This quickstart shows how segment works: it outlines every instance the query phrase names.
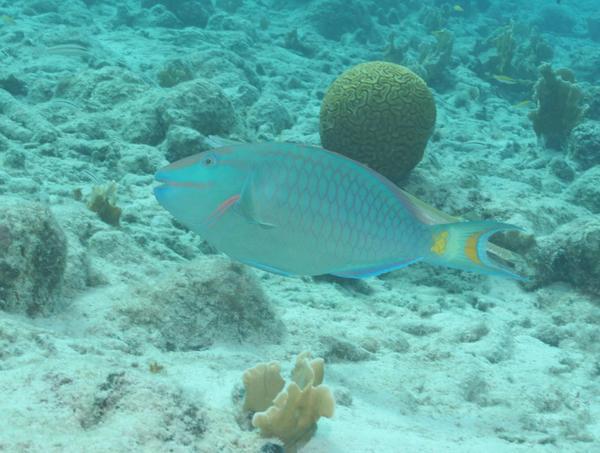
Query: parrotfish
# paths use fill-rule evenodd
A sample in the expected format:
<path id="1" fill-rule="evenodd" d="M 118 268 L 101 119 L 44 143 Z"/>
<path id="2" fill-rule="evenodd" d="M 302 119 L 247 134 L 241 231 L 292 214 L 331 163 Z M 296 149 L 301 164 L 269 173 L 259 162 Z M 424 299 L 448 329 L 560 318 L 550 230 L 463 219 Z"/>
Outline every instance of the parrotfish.
<path id="1" fill-rule="evenodd" d="M 405 267 L 413 263 L 423 262 L 491 275 L 519 278 L 512 270 L 488 255 L 489 240 L 496 232 L 521 229 L 513 225 L 492 221 L 434 223 L 435 212 L 367 166 L 337 153 L 314 146 L 289 143 L 262 143 L 225 146 L 190 156 L 160 169 L 155 177 L 162 184 L 153 190 L 159 203 L 178 220 L 222 252 L 238 261 L 276 274 L 308 276 L 327 274 L 351 278 L 365 278 Z"/>

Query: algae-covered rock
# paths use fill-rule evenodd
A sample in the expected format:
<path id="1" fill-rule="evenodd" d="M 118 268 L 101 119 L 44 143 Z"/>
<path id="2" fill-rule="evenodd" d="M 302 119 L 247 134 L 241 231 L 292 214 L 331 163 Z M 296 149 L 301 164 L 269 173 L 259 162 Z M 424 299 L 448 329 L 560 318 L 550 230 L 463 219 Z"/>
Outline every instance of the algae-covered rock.
<path id="1" fill-rule="evenodd" d="M 142 0 L 141 5 L 146 8 L 153 8 L 160 4 L 168 9 L 178 20 L 180 26 L 188 26 L 205 27 L 211 14 L 215 12 L 211 1 L 181 0 Z"/>
<path id="2" fill-rule="evenodd" d="M 534 278 L 536 286 L 544 285 L 558 281 L 566 282 L 581 290 L 600 295 L 600 236 L 600 220 L 597 215 L 578 219 L 561 226 L 552 234 L 538 239 L 538 244 L 532 254 L 532 261 L 538 270 Z"/>
<path id="3" fill-rule="evenodd" d="M 58 300 L 66 264 L 67 250 L 66 237 L 49 210 L 40 204 L 23 200 L 3 197 L 0 203 L 0 309 L 12 312 L 25 313 L 31 316 L 49 313 L 55 306 Z"/>
<path id="4" fill-rule="evenodd" d="M 283 103 L 279 102 L 275 97 L 268 96 L 263 97 L 250 108 L 248 114 L 248 125 L 257 132 L 262 135 L 266 134 L 268 138 L 272 139 L 280 134 L 282 130 L 290 128 L 293 124 L 291 115 Z"/>
<path id="5" fill-rule="evenodd" d="M 119 103 L 135 99 L 148 90 L 148 83 L 138 75 L 125 68 L 116 66 L 108 66 L 97 69 L 87 69 L 76 73 L 70 76 L 62 78 L 56 87 L 55 96 L 83 106 L 88 106 L 93 110 L 113 110 Z"/>
<path id="6" fill-rule="evenodd" d="M 573 129 L 567 145 L 569 157 L 576 161 L 580 169 L 587 169 L 600 164 L 600 122 L 596 121 L 586 121 Z"/>
<path id="7" fill-rule="evenodd" d="M 547 147 L 560 149 L 564 145 L 571 131 L 581 120 L 585 111 L 582 103 L 583 95 L 581 90 L 575 83 L 574 73 L 567 69 L 560 69 L 554 72 L 549 64 L 543 64 L 539 69 L 541 77 L 536 83 L 534 97 L 538 104 L 537 110 L 530 112 L 529 116 L 532 121 L 535 133 L 544 140 Z"/>
<path id="8" fill-rule="evenodd" d="M 163 146 L 165 158 L 170 162 L 176 161 L 195 153 L 204 151 L 209 148 L 204 144 L 206 137 L 195 129 L 174 125 L 168 131 Z"/>
<path id="9" fill-rule="evenodd" d="M 153 344 L 164 350 L 197 350 L 207 348 L 216 341 L 227 342 L 268 341 L 277 342 L 283 334 L 283 325 L 274 312 L 267 298 L 254 274 L 242 265 L 220 256 L 207 256 L 178 267 L 175 271 L 168 273 L 160 280 L 152 284 L 150 288 L 141 288 L 136 291 L 141 298 L 122 310 L 136 323 L 149 327 Z"/>
<path id="10" fill-rule="evenodd" d="M 575 180 L 568 190 L 568 196 L 570 201 L 574 204 L 585 207 L 593 213 L 598 214 L 600 213 L 600 166 L 596 166 L 586 171 Z"/>
<path id="11" fill-rule="evenodd" d="M 320 115 L 320 135 L 323 146 L 327 149 L 341 153 L 367 165 L 391 179 L 396 180 L 404 176 L 422 159 L 427 142 L 433 131 L 436 115 L 435 103 L 432 94 L 423 80 L 407 68 L 396 64 L 385 62 L 370 62 L 357 65 L 342 74 L 329 88 L 322 103 Z"/>
<path id="12" fill-rule="evenodd" d="M 232 105 L 219 86 L 202 79 L 197 79 L 187 82 L 181 83 L 175 87 L 165 96 L 158 101 L 157 112 L 160 122 L 167 127 L 171 125 L 189 127 L 206 135 L 213 134 L 225 134 L 232 128 L 235 121 L 235 115 Z"/>
<path id="13" fill-rule="evenodd" d="M 158 82 L 161 87 L 169 88 L 186 81 L 193 79 L 193 74 L 188 64 L 184 61 L 180 59 L 174 59 L 163 64 L 157 75 Z"/>
<path id="14" fill-rule="evenodd" d="M 371 19 L 365 7 L 362 2 L 355 0 L 322 0 L 318 2 L 313 2 L 308 12 L 308 22 L 314 26 L 317 32 L 327 39 L 334 40 L 339 40 L 343 34 L 360 30 L 370 32 L 373 26 Z"/>
<path id="15" fill-rule="evenodd" d="M 587 25 L 588 33 L 591 39 L 595 41 L 600 41 L 600 14 L 596 14 L 587 18 Z"/>
<path id="16" fill-rule="evenodd" d="M 120 121 L 122 136 L 129 142 L 142 144 L 157 145 L 165 139 L 168 131 L 171 127 L 179 126 L 193 129 L 205 135 L 213 134 L 220 135 L 227 134 L 235 123 L 235 114 L 232 104 L 219 86 L 207 80 L 197 79 L 180 83 L 165 92 L 159 92 L 153 91 L 130 104 L 128 115 Z"/>
<path id="17" fill-rule="evenodd" d="M 568 34 L 572 32 L 576 22 L 575 18 L 570 13 L 567 9 L 559 5 L 549 4 L 543 7 L 539 12 L 539 16 L 533 21 L 542 31 L 561 34 Z"/>

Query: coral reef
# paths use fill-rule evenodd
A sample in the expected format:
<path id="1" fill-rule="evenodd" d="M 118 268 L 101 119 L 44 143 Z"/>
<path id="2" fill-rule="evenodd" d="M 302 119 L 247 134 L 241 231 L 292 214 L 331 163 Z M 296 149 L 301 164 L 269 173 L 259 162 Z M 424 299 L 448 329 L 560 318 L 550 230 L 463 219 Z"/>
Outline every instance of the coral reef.
<path id="1" fill-rule="evenodd" d="M 568 197 L 573 204 L 583 206 L 590 210 L 593 213 L 600 214 L 600 166 L 594 166 L 586 171 L 577 178 L 568 189 Z"/>
<path id="2" fill-rule="evenodd" d="M 123 102 L 134 99 L 148 90 L 147 83 L 138 76 L 125 68 L 112 65 L 97 69 L 87 69 L 61 78 L 56 86 L 54 97 L 79 103 L 87 109 L 95 111 L 112 109 L 117 105 Z"/>
<path id="3" fill-rule="evenodd" d="M 0 88 L 7 91 L 14 96 L 23 96 L 27 95 L 28 91 L 27 86 L 25 82 L 18 78 L 13 74 L 8 73 L 0 73 Z"/>
<path id="4" fill-rule="evenodd" d="M 533 22 L 543 31 L 560 34 L 568 34 L 572 32 L 576 22 L 575 18 L 565 8 L 558 5 L 546 5 L 540 10 L 539 15 Z"/>
<path id="5" fill-rule="evenodd" d="M 369 35 L 373 30 L 373 25 L 370 17 L 367 13 L 365 7 L 362 2 L 355 0 L 322 0 L 311 5 L 308 12 L 308 20 L 319 34 L 328 39 L 337 41 L 341 38 L 343 34 L 361 30 Z"/>
<path id="6" fill-rule="evenodd" d="M 67 242 L 64 233 L 49 210 L 40 204 L 4 196 L 0 202 L 0 309 L 12 312 L 25 313 L 30 316 L 47 314 L 55 308 L 58 302 L 66 264 L 67 252 Z"/>
<path id="7" fill-rule="evenodd" d="M 145 8 L 150 8 L 154 9 L 164 7 L 177 18 L 171 26 L 188 26 L 205 27 L 211 14 L 215 12 L 211 2 L 200 2 L 193 0 L 142 0 L 141 5 Z"/>
<path id="8" fill-rule="evenodd" d="M 264 437 L 276 437 L 283 442 L 286 453 L 294 453 L 301 446 L 308 442 L 317 429 L 317 423 L 320 417 L 333 417 L 335 402 L 332 394 L 328 387 L 322 385 L 324 374 L 324 362 L 321 358 L 309 361 L 310 353 L 304 352 L 298 355 L 291 377 L 292 380 L 283 391 L 284 382 L 279 373 L 279 367 L 276 363 L 266 364 L 260 364 L 244 373 L 244 385 L 246 389 L 246 396 L 243 409 L 255 412 L 251 423 L 259 429 Z"/>
<path id="9" fill-rule="evenodd" d="M 583 170 L 590 168 L 596 165 L 600 164 L 600 122 L 596 121 L 585 121 L 574 128 L 571 133 L 567 145 L 568 154 L 571 159 L 577 162 L 579 168 Z"/>
<path id="10" fill-rule="evenodd" d="M 293 124 L 292 118 L 285 105 L 273 97 L 262 97 L 249 109 L 247 122 L 248 126 L 257 133 L 258 138 L 265 141 L 276 139 L 282 130 L 290 128 Z"/>
<path id="11" fill-rule="evenodd" d="M 523 24 L 512 23 L 496 29 L 486 39 L 477 41 L 473 50 L 476 59 L 473 68 L 478 75 L 512 91 L 524 91 L 529 89 L 538 73 L 538 68 L 542 63 L 551 61 L 553 57 L 553 49 L 536 31 L 522 25 Z"/>
<path id="12" fill-rule="evenodd" d="M 323 99 L 320 115 L 320 135 L 323 146 L 327 149 L 342 153 L 369 166 L 391 179 L 396 181 L 406 175 L 422 159 L 427 142 L 434 128 L 436 112 L 433 96 L 423 80 L 405 67 L 387 62 L 370 62 L 358 65 L 346 71 L 333 82 Z"/>
<path id="13" fill-rule="evenodd" d="M 591 39 L 595 41 L 600 41 L 600 15 L 597 14 L 587 18 L 587 25 L 588 33 Z"/>
<path id="14" fill-rule="evenodd" d="M 402 63 L 405 57 L 408 46 L 404 44 L 399 46 L 396 43 L 396 34 L 392 32 L 388 37 L 388 42 L 383 50 L 382 55 L 382 59 L 389 62 L 398 64 Z"/>
<path id="15" fill-rule="evenodd" d="M 169 128 L 165 140 L 161 145 L 166 159 L 170 162 L 174 162 L 192 154 L 202 152 L 208 148 L 204 145 L 205 136 L 196 130 L 188 127 L 178 126 L 176 125 Z"/>
<path id="16" fill-rule="evenodd" d="M 175 86 L 165 94 L 153 91 L 131 103 L 130 107 L 131 113 L 125 120 L 121 119 L 120 124 L 122 135 L 128 142 L 141 144 L 156 145 L 164 140 L 171 126 L 181 126 L 193 129 L 203 134 L 225 134 L 232 129 L 236 121 L 233 106 L 220 88 L 213 83 L 206 80 L 197 78 L 193 80 L 181 83 Z"/>
<path id="17" fill-rule="evenodd" d="M 538 245 L 532 253 L 532 261 L 538 270 L 534 277 L 534 283 L 538 286 L 560 281 L 571 283 L 576 288 L 600 296 L 600 257 L 600 221 L 596 215 L 578 219 L 561 226 L 553 233 L 538 240 Z"/>
<path id="18" fill-rule="evenodd" d="M 166 62 L 159 71 L 157 75 L 158 82 L 161 87 L 169 88 L 186 81 L 193 79 L 192 71 L 186 63 L 180 59 L 177 59 Z"/>
<path id="19" fill-rule="evenodd" d="M 454 34 L 447 30 L 444 29 L 432 32 L 436 41 L 433 45 L 424 43 L 420 48 L 419 63 L 424 69 L 424 78 L 430 84 L 434 84 L 442 82 L 446 74 L 446 71 L 451 61 L 454 42 Z"/>
<path id="20" fill-rule="evenodd" d="M 428 6 L 424 7 L 419 15 L 419 20 L 428 32 L 443 29 L 447 24 L 450 11 L 450 4 L 445 4 L 442 8 Z"/>
<path id="21" fill-rule="evenodd" d="M 576 85 L 573 73 L 567 69 L 560 69 L 554 72 L 549 64 L 543 64 L 539 69 L 541 77 L 536 84 L 534 97 L 538 104 L 537 110 L 530 112 L 529 116 L 532 122 L 536 135 L 544 140 L 546 147 L 562 149 L 571 131 L 582 119 L 584 112 L 582 101 L 583 95 L 581 89 Z"/>
<path id="22" fill-rule="evenodd" d="M 245 267 L 220 256 L 207 256 L 183 265 L 154 284 L 152 289 L 140 288 L 138 292 L 143 300 L 124 307 L 123 311 L 135 322 L 152 328 L 151 340 L 156 346 L 164 350 L 198 350 L 207 348 L 216 341 L 236 342 L 260 340 L 278 342 L 284 331 L 283 325 L 273 311 L 259 283 L 251 272 Z"/>

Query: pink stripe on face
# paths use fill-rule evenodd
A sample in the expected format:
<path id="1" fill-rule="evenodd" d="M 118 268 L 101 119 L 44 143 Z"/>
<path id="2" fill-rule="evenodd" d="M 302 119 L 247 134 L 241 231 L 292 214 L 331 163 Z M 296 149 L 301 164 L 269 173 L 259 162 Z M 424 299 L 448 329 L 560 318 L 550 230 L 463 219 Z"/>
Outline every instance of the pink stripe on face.
<path id="1" fill-rule="evenodd" d="M 240 199 L 240 194 L 237 194 L 230 197 L 224 201 L 218 206 L 217 210 L 221 216 L 231 205 L 232 205 Z"/>
<path id="2" fill-rule="evenodd" d="M 207 224 L 211 224 L 208 226 L 213 226 L 220 217 L 232 206 L 240 199 L 241 194 L 235 194 L 222 202 L 208 217 L 206 221 Z"/>

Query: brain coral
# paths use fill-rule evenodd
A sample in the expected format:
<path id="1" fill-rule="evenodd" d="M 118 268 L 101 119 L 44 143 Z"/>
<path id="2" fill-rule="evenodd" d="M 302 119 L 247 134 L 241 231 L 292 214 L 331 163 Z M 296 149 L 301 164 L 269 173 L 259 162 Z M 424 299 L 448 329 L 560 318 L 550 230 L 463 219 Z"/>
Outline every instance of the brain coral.
<path id="1" fill-rule="evenodd" d="M 339 152 L 349 157 L 366 164 L 392 180 L 397 180 L 405 175 L 422 159 L 425 147 L 434 127 L 436 115 L 435 103 L 432 94 L 423 80 L 407 68 L 393 63 L 376 61 L 360 64 L 344 72 L 329 88 L 322 103 L 320 115 L 320 132 L 322 144 L 326 149 Z"/>

